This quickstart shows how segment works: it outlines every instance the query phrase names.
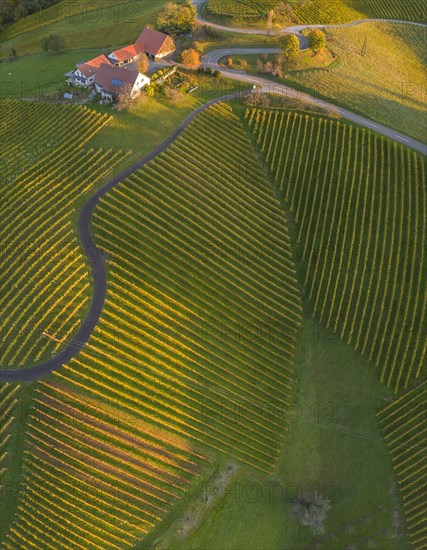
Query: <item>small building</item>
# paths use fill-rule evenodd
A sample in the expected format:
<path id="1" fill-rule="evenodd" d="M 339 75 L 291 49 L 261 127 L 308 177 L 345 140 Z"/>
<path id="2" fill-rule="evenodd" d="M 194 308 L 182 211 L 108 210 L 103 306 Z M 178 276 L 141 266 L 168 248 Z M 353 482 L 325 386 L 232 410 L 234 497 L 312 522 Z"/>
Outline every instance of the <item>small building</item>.
<path id="1" fill-rule="evenodd" d="M 98 71 L 94 80 L 95 90 L 100 94 L 103 99 L 107 99 L 111 101 L 116 101 L 121 93 L 128 92 L 131 98 L 135 98 L 145 86 L 150 84 L 150 78 L 143 74 L 125 67 L 115 66 L 103 64 Z"/>
<path id="2" fill-rule="evenodd" d="M 140 54 L 134 44 L 122 48 L 111 53 L 108 57 L 112 64 L 120 66 L 121 65 L 130 63 L 135 61 L 139 58 Z"/>
<path id="3" fill-rule="evenodd" d="M 85 60 L 77 64 L 75 70 L 65 74 L 68 77 L 67 82 L 70 85 L 87 87 L 93 83 L 96 74 L 100 68 L 103 64 L 112 65 L 108 59 L 105 55 L 101 55 L 89 61 Z"/>
<path id="4" fill-rule="evenodd" d="M 148 26 L 146 26 L 143 31 L 136 41 L 134 45 L 139 54 L 146 53 L 151 59 L 160 59 L 174 52 L 176 48 L 173 39 L 168 35 L 159 31 L 157 31 Z"/>

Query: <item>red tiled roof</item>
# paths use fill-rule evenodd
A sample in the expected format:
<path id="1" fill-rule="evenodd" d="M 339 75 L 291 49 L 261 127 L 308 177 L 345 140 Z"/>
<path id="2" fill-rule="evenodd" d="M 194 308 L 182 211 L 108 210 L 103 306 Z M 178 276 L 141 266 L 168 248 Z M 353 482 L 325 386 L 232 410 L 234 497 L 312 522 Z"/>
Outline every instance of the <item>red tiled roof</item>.
<path id="1" fill-rule="evenodd" d="M 124 47 L 120 49 L 113 52 L 113 54 L 117 59 L 118 61 L 122 62 L 135 57 L 140 53 L 133 44 L 132 45 Z"/>
<path id="2" fill-rule="evenodd" d="M 78 67 L 78 68 L 86 78 L 88 78 L 93 75 L 98 71 L 102 64 L 106 64 L 110 65 L 109 61 L 105 55 L 101 55 L 91 60 L 86 62 Z"/>
<path id="3" fill-rule="evenodd" d="M 136 41 L 135 45 L 139 53 L 144 52 L 154 56 L 158 54 L 162 49 L 165 43 L 168 39 L 173 40 L 166 34 L 155 30 L 149 27 L 145 27 L 143 31 Z"/>
<path id="4" fill-rule="evenodd" d="M 133 87 L 139 74 L 138 72 L 124 67 L 113 66 L 110 64 L 103 64 L 98 71 L 95 77 L 94 82 L 103 88 L 103 90 L 113 93 L 117 93 L 124 84 L 128 84 Z"/>

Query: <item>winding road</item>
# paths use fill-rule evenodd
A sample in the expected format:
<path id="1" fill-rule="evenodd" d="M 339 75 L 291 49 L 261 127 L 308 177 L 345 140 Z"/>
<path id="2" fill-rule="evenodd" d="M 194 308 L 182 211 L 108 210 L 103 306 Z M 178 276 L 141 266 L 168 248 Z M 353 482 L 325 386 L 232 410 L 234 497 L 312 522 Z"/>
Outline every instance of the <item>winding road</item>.
<path id="1" fill-rule="evenodd" d="M 99 200 L 115 186 L 141 168 L 168 147 L 183 131 L 194 118 L 204 110 L 217 102 L 230 100 L 239 96 L 245 92 L 235 92 L 210 100 L 195 110 L 183 120 L 170 137 L 154 150 L 100 187 L 84 204 L 79 213 L 78 220 L 78 233 L 80 242 L 90 264 L 93 281 L 93 295 L 89 311 L 80 329 L 66 347 L 54 357 L 33 367 L 20 370 L 0 370 L 0 382 L 22 382 L 35 380 L 56 370 L 69 361 L 86 345 L 100 318 L 104 306 L 107 289 L 107 281 L 105 265 L 106 259 L 103 251 L 96 246 L 91 233 L 91 222 L 93 213 Z M 248 84 L 252 84 L 267 93 L 274 93 L 301 100 L 338 113 L 344 118 L 382 134 L 387 137 L 406 145 L 423 154 L 427 154 L 427 146 L 420 142 L 376 122 L 308 94 L 297 91 L 285 85 L 275 83 L 265 78 L 249 75 L 243 71 L 221 69 L 223 76 Z M 229 48 L 212 51 L 203 56 L 202 64 L 217 70 L 220 58 L 231 55 L 274 53 L 278 53 L 278 48 Z M 200 22 L 221 30 L 253 34 L 270 34 L 267 30 L 235 29 L 215 24 L 201 19 L 200 8 L 205 0 L 193 0 L 198 9 Z M 326 25 L 288 27 L 282 32 L 294 32 L 299 36 L 303 47 L 304 43 L 300 30 L 309 27 L 325 27 Z M 367 19 L 341 25 L 327 25 L 331 27 L 342 26 L 350 26 L 373 21 L 391 21 Z M 418 23 L 399 21 L 392 22 L 426 26 Z"/>
<path id="2" fill-rule="evenodd" d="M 88 341 L 94 330 L 100 318 L 104 306 L 107 289 L 107 284 L 105 264 L 106 259 L 103 251 L 96 246 L 91 233 L 91 224 L 92 216 L 98 201 L 116 185 L 127 178 L 161 153 L 179 136 L 193 119 L 204 110 L 217 102 L 226 101 L 240 96 L 243 92 L 237 92 L 210 100 L 196 109 L 182 121 L 173 133 L 158 147 L 107 182 L 91 195 L 81 208 L 78 218 L 78 234 L 81 245 L 89 261 L 93 282 L 93 294 L 90 309 L 81 327 L 66 348 L 50 359 L 33 367 L 20 370 L 0 370 L 0 382 L 22 382 L 35 380 L 56 370 L 69 361 L 81 350 Z"/>

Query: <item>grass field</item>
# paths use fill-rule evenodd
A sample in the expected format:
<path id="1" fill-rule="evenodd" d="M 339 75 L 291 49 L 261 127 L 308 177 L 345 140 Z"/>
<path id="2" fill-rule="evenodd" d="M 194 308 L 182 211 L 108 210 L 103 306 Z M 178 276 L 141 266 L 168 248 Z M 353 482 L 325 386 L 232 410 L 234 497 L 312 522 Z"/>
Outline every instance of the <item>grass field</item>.
<path id="1" fill-rule="evenodd" d="M 427 142 L 425 119 L 427 115 L 425 77 L 425 52 L 422 57 L 418 52 L 423 49 L 426 37 L 426 29 L 416 28 L 408 29 L 402 25 L 378 24 L 365 24 L 351 28 L 328 30 L 329 46 L 339 58 L 340 64 L 331 70 L 295 73 L 288 73 L 285 80 L 291 85 L 297 84 L 312 92 L 358 112 L 388 126 L 399 130 L 422 141 Z"/>
<path id="2" fill-rule="evenodd" d="M 93 138 L 90 143 L 92 147 L 107 146 L 114 150 L 124 149 L 133 151 L 128 161 L 136 160 L 147 154 L 163 142 L 175 129 L 183 119 L 198 107 L 209 100 L 223 96 L 229 93 L 242 92 L 251 86 L 244 83 L 239 83 L 230 79 L 198 75 L 197 80 L 198 89 L 174 101 L 170 101 L 163 95 L 159 94 L 140 103 L 137 103 L 129 109 L 119 112 L 108 106 L 94 105 L 96 112 L 112 115 L 112 122 Z"/>
<path id="3" fill-rule="evenodd" d="M 20 58 L 14 61 L 0 63 L 0 89 L 1 99 L 19 99 L 33 97 L 40 99 L 47 99 L 58 90 L 69 91 L 64 74 L 69 71 L 74 69 L 77 63 L 85 59 L 90 59 L 102 53 L 97 49 L 71 51 L 61 54 L 49 54 L 41 53 Z"/>
<path id="4" fill-rule="evenodd" d="M 0 48 L 0 56 L 3 60 L 9 56 L 10 48 L 14 47 L 17 51 L 18 56 L 41 53 L 40 39 L 51 34 L 57 34 L 65 37 L 67 49 L 81 49 L 83 44 L 85 49 L 106 47 L 113 48 L 133 42 L 139 35 L 145 25 L 149 24 L 153 25 L 158 14 L 166 3 L 166 1 L 147 2 L 146 0 L 104 0 L 97 2 L 88 0 L 64 1 L 47 9 L 22 19 L 9 27 L 3 32 Z"/>
<path id="5" fill-rule="evenodd" d="M 423 0 L 309 0 L 302 2 L 287 2 L 287 7 L 282 16 L 282 24 L 331 24 L 342 23 L 364 18 L 379 18 L 415 21 L 425 21 L 427 17 L 427 10 Z M 232 25 L 240 23 L 246 26 L 250 25 L 262 27 L 266 27 L 268 10 L 276 8 L 277 4 L 276 0 L 209 0 L 205 12 L 213 17 L 213 21 Z"/>
<path id="6" fill-rule="evenodd" d="M 296 245 L 305 265 L 305 292 L 311 303 L 315 314 L 321 321 L 372 361 L 377 367 L 380 379 L 396 391 L 409 385 L 414 379 L 425 375 L 427 320 L 427 298 L 425 274 L 427 264 L 423 243 L 427 228 L 425 174 L 426 166 L 424 157 L 364 129 L 326 118 L 288 112 L 251 110 L 246 113 L 248 124 L 269 167 L 279 193 L 290 209 L 297 225 Z"/>
<path id="7" fill-rule="evenodd" d="M 181 550 L 255 548 L 298 550 L 317 547 L 321 550 L 340 550 L 351 547 L 399 550 L 409 549 L 408 542 L 400 529 L 393 525 L 398 517 L 402 523 L 402 504 L 386 444 L 381 438 L 375 416 L 377 411 L 390 398 L 391 392 L 379 383 L 368 363 L 356 352 L 329 332 L 324 330 L 312 319 L 305 316 L 296 355 L 295 372 L 298 380 L 290 416 L 290 428 L 285 441 L 284 450 L 276 470 L 270 477 L 239 467 L 230 482 L 206 483 L 184 508 L 174 511 L 175 522 L 168 525 L 162 524 L 135 548 L 147 550 L 154 547 L 161 549 L 176 548 Z M 314 536 L 308 528 L 299 526 L 291 514 L 293 499 L 302 492 L 309 493 L 317 489 L 332 500 L 332 508 L 326 522 L 326 533 L 322 536 Z M 197 510 L 206 506 L 202 495 L 216 495 L 216 489 L 219 495 L 213 508 L 208 509 L 190 532 L 181 532 L 184 517 L 191 525 Z"/>
<path id="8" fill-rule="evenodd" d="M 31 365 L 56 353 L 81 325 L 83 315 L 88 303 L 90 288 L 88 273 L 73 225 L 75 218 L 74 210 L 103 178 L 109 175 L 127 154 L 101 149 L 88 148 L 85 144 L 110 121 L 108 117 L 87 109 L 10 100 L 0 101 L 1 118 L 2 184 L 0 192 L 2 245 L 1 254 L 2 264 L 0 305 L 2 338 L 0 355 L 2 368 L 20 368 Z"/>

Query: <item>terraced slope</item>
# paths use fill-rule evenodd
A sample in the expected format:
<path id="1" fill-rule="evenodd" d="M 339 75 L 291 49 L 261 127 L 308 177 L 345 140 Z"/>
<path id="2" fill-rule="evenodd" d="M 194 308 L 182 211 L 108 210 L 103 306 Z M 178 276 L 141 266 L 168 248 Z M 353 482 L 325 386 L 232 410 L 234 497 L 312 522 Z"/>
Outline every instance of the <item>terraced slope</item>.
<path id="1" fill-rule="evenodd" d="M 426 500 L 427 478 L 427 432 L 426 419 L 427 385 L 425 381 L 415 389 L 403 395 L 382 409 L 378 414 L 379 422 L 383 433 L 388 443 L 393 463 L 402 493 L 407 526 L 412 546 L 415 550 L 426 549 L 427 541 L 427 504 Z"/>
<path id="2" fill-rule="evenodd" d="M 87 270 L 72 223 L 74 207 L 123 159 L 123 153 L 85 148 L 87 141 L 109 122 L 109 118 L 84 108 L 5 100 L 0 102 L 1 130 L 0 146 L 4 178 L 0 190 L 0 230 L 2 237 L 0 287 L 0 316 L 2 336 L 0 352 L 0 362 L 2 369 L 21 368 L 53 355 L 81 324 L 89 296 L 89 280 Z"/>
<path id="3" fill-rule="evenodd" d="M 273 175 L 278 191 L 289 207 L 297 224 L 298 242 L 305 268 L 305 292 L 311 303 L 315 314 L 320 320 L 375 363 L 382 381 L 397 391 L 425 372 L 427 339 L 427 292 L 425 243 L 427 228 L 427 190 L 425 185 L 426 163 L 424 157 L 369 131 L 333 119 L 291 112 L 250 110 L 246 114 L 249 126 Z"/>

